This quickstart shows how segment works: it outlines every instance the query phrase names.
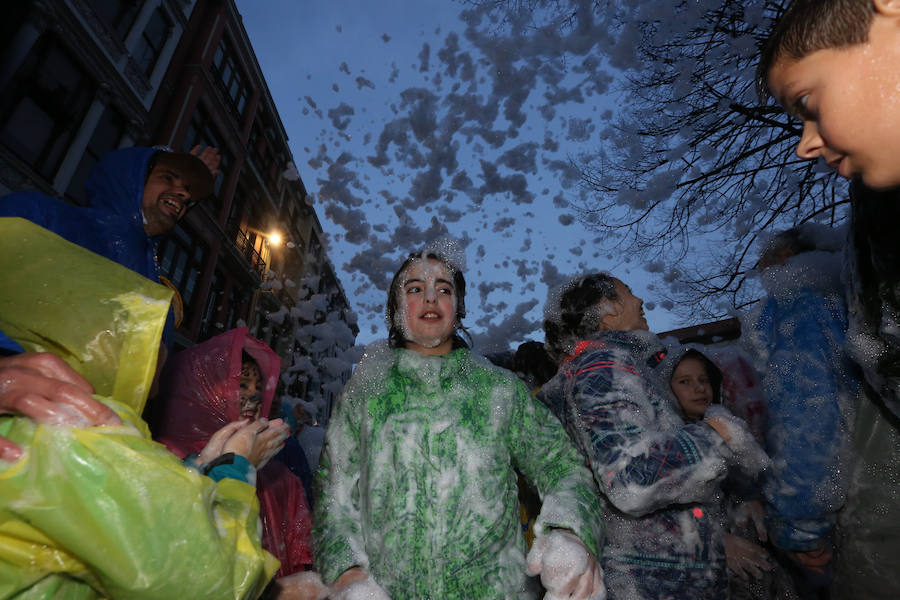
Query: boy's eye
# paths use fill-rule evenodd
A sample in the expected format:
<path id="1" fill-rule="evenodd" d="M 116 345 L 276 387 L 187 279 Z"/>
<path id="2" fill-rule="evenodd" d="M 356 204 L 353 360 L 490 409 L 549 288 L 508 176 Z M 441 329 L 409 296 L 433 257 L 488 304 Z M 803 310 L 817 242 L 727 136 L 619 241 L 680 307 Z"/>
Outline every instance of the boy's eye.
<path id="1" fill-rule="evenodd" d="M 438 291 L 443 294 L 453 295 L 453 291 L 452 288 L 446 287 L 442 288 L 441 287 Z"/>
<path id="2" fill-rule="evenodd" d="M 406 288 L 406 293 L 408 294 L 417 293 L 421 291 L 421 287 L 413 285 L 415 286 L 410 286 Z"/>
<path id="3" fill-rule="evenodd" d="M 810 94 L 804 94 L 796 99 L 793 103 L 791 111 L 792 115 L 800 119 L 801 121 L 814 120 L 813 112 L 809 105 Z"/>

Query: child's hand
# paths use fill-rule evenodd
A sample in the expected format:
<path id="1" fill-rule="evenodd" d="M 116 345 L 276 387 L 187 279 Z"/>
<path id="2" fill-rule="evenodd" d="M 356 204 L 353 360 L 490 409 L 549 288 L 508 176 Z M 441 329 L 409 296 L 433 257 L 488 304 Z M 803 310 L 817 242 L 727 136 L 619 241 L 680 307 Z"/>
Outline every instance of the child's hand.
<path id="1" fill-rule="evenodd" d="M 765 512 L 762 503 L 757 500 L 743 502 L 738 506 L 734 516 L 735 521 L 739 526 L 746 527 L 752 524 L 760 541 L 767 542 L 768 538 L 765 522 Z"/>
<path id="2" fill-rule="evenodd" d="M 312 571 L 303 571 L 281 578 L 276 581 L 276 588 L 275 600 L 325 600 L 328 596 L 328 589 L 322 582 L 318 574 Z"/>
<path id="3" fill-rule="evenodd" d="M 365 570 L 358 567 L 352 567 L 343 573 L 329 588 L 329 599 L 334 600 L 354 600 L 358 598 L 365 598 L 369 600 L 391 600 L 388 595 Z"/>
<path id="4" fill-rule="evenodd" d="M 602 570 L 593 556 L 579 539 L 572 532 L 556 529 L 547 534 L 538 535 L 527 557 L 527 574 L 532 575 L 540 574 L 542 586 L 548 591 L 543 600 L 554 600 L 565 598 L 576 600 L 605 600 L 606 594 Z"/>
<path id="5" fill-rule="evenodd" d="M 201 465 L 208 463 L 225 453 L 224 447 L 225 443 L 229 439 L 242 427 L 247 423 L 246 419 L 229 423 L 214 433 L 197 458 L 197 463 Z"/>
<path id="6" fill-rule="evenodd" d="M 712 427 L 721 436 L 732 453 L 736 465 L 746 474 L 754 476 L 771 464 L 771 460 L 755 439 L 744 421 L 735 416 L 722 405 L 714 404 L 707 409 L 704 421 Z"/>
<path id="7" fill-rule="evenodd" d="M 266 418 L 249 422 L 238 429 L 224 444 L 223 453 L 231 452 L 245 457 L 258 470 L 263 468 L 268 461 L 278 453 L 289 432 L 287 425 L 278 418 L 270 423 Z"/>
<path id="8" fill-rule="evenodd" d="M 770 571 L 773 567 L 768 554 L 765 549 L 756 544 L 738 536 L 727 534 L 725 538 L 726 559 L 729 569 L 740 577 L 745 578 L 753 577 L 757 579 L 761 578 L 764 571 Z"/>

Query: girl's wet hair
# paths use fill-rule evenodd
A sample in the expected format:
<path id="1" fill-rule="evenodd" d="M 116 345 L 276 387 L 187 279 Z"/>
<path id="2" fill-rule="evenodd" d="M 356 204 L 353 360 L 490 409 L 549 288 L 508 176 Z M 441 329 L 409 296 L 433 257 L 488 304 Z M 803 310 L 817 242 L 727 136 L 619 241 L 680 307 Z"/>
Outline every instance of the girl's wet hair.
<path id="1" fill-rule="evenodd" d="M 619 298 L 615 286 L 616 279 L 610 273 L 600 272 L 578 278 L 565 285 L 559 296 L 558 306 L 548 307 L 544 319 L 545 345 L 552 359 L 558 363 L 572 351 L 576 342 L 591 336 L 599 331 L 603 317 L 607 314 L 599 304 L 605 300 L 613 301 Z"/>
<path id="2" fill-rule="evenodd" d="M 457 331 L 453 336 L 453 349 L 470 347 L 471 338 L 462 324 L 462 319 L 466 316 L 465 299 L 466 283 L 462 272 L 458 269 L 446 258 L 438 254 L 430 253 L 411 253 L 394 275 L 388 293 L 386 308 L 386 318 L 389 330 L 388 343 L 391 348 L 405 348 L 407 341 L 401 330 L 395 323 L 395 318 L 399 305 L 399 293 L 403 283 L 403 274 L 415 260 L 433 259 L 442 263 L 452 275 L 454 292 L 456 299 L 456 313 Z M 470 339 L 468 343 L 463 339 L 460 332 Z"/>

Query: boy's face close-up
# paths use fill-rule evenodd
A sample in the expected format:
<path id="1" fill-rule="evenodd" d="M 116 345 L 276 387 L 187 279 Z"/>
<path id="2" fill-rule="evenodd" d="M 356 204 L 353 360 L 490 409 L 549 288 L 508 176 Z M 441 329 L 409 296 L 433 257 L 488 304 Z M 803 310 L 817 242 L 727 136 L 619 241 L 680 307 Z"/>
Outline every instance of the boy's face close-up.
<path id="1" fill-rule="evenodd" d="M 844 178 L 860 178 L 870 188 L 883 189 L 900 186 L 900 62 L 900 16 L 876 14 L 871 24 L 868 42 L 843 48 L 818 50 L 800 59 L 781 57 L 769 71 L 768 82 L 772 93 L 785 110 L 802 121 L 803 132 L 795 153 L 801 158 L 812 159 L 820 157 Z"/>

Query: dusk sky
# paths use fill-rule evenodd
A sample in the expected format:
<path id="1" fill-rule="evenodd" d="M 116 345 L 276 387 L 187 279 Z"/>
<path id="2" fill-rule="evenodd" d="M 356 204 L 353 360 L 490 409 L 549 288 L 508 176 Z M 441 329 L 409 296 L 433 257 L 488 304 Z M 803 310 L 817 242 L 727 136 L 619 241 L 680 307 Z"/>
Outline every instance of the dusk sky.
<path id="1" fill-rule="evenodd" d="M 615 103 L 603 65 L 572 61 L 556 68 L 559 82 L 549 87 L 491 71 L 487 66 L 522 48 L 490 46 L 491 60 L 483 60 L 487 40 L 478 49 L 463 34 L 465 27 L 458 14 L 467 6 L 450 0 L 386 1 L 343 0 L 316 2 L 235 0 L 287 132 L 298 169 L 330 240 L 329 255 L 360 322 L 359 344 L 386 336 L 382 310 L 388 280 L 405 255 L 441 232 L 461 239 L 466 246 L 469 314 L 465 322 L 482 352 L 529 339 L 541 339 L 540 322 L 548 285 L 567 275 L 594 270 L 611 270 L 643 297 L 651 330 L 662 331 L 683 325 L 655 299 L 653 276 L 644 265 L 633 262 L 580 224 L 568 203 L 581 192 L 568 160 L 596 148 L 599 125 L 613 114 Z M 500 105 L 499 114 L 486 119 L 499 85 L 509 97 L 526 97 L 519 116 Z"/>

